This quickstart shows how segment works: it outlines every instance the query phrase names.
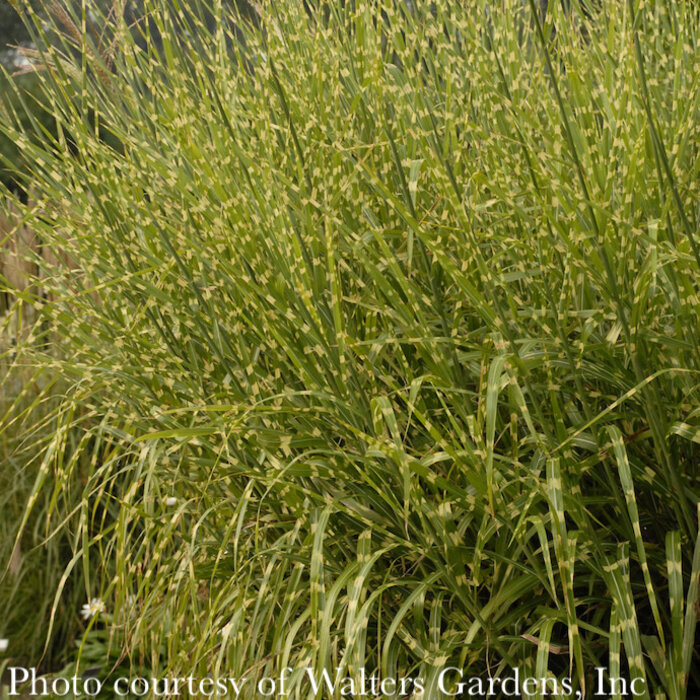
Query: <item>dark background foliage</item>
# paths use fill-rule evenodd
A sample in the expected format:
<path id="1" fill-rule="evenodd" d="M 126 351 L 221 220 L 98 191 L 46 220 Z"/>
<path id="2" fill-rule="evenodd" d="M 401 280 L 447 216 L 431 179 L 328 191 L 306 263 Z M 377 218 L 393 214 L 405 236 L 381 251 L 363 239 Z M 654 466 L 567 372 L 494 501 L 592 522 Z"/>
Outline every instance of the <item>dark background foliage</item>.
<path id="1" fill-rule="evenodd" d="M 48 133 L 55 135 L 55 123 L 53 117 L 44 108 L 41 97 L 40 82 L 36 74 L 26 62 L 21 48 L 31 48 L 35 45 L 26 18 L 22 17 L 8 0 L 0 0 L 0 112 L 13 117 L 20 130 L 30 134 L 35 132 L 39 137 Z M 5 135 L 0 135 L 0 182 L 11 191 L 15 191 L 22 199 L 26 199 L 28 184 L 31 180 L 31 164 L 24 162 L 14 142 Z M 158 47 L 158 30 L 146 17 L 143 0 L 128 0 L 123 6 L 123 16 L 140 45 L 144 42 L 143 36 L 148 34 Z M 183 20 L 180 30 L 196 37 L 202 26 L 213 32 L 216 21 L 212 13 L 200 4 L 199 0 L 189 0 L 187 6 L 191 13 L 189 20 Z M 110 30 L 116 21 L 112 8 L 113 0 L 102 0 L 97 3 L 102 12 L 102 16 L 92 18 L 92 30 L 97 43 L 107 44 Z M 19 6 L 25 10 L 33 9 L 41 16 L 50 11 L 50 6 L 39 0 L 26 0 Z M 244 10 L 244 15 L 254 21 L 256 16 L 247 0 L 224 0 L 224 11 L 235 3 Z M 75 17 L 79 17 L 79 2 L 67 3 L 76 12 Z M 61 41 L 61 37 L 49 34 L 46 38 L 53 42 Z M 194 18 L 202 18 L 200 23 Z"/>

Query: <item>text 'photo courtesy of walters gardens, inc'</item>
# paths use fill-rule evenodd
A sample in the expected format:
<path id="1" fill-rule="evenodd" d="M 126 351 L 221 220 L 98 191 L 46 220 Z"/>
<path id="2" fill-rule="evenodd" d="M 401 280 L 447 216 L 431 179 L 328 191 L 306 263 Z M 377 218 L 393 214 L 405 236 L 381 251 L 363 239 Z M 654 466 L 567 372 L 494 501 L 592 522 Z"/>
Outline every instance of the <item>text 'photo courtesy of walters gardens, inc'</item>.
<path id="1" fill-rule="evenodd" d="M 346 697 L 355 698 L 416 697 L 425 694 L 425 679 L 421 677 L 382 677 L 368 674 L 361 667 L 355 677 L 343 675 L 339 666 L 333 673 L 324 668 L 320 673 L 309 667 L 301 669 L 285 667 L 277 678 L 266 676 L 251 684 L 251 678 L 211 677 L 120 677 L 107 684 L 94 677 L 58 677 L 52 680 L 39 676 L 34 668 L 10 667 L 9 696 L 21 696 L 21 687 L 33 697 L 102 697 L 108 691 L 115 697 L 242 697 L 281 698 L 288 697 L 293 675 L 305 675 L 312 697 Z M 580 689 L 575 690 L 572 678 L 536 677 L 521 677 L 520 667 L 516 667 L 505 677 L 469 677 L 463 668 L 446 667 L 438 674 L 437 689 L 444 697 L 476 698 L 545 696 L 582 699 L 584 695 Z M 589 697 L 641 697 L 645 691 L 643 679 L 637 678 L 630 682 L 622 678 L 609 678 L 607 669 L 597 667 L 595 685 L 590 689 Z"/>
<path id="2" fill-rule="evenodd" d="M 700 340 L 699 3 L 684 0 L 0 0 L 0 697 L 320 699 L 700 699 Z"/>

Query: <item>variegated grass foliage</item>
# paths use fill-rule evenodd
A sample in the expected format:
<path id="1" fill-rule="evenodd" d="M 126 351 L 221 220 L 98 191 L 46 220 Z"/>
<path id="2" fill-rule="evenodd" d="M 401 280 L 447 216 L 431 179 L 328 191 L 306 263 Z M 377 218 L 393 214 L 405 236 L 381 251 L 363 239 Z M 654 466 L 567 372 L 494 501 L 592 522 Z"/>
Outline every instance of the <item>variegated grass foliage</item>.
<path id="1" fill-rule="evenodd" d="M 26 212 L 45 246 L 63 252 L 45 273 L 41 322 L 14 362 L 69 381 L 43 442 L 26 516 L 41 494 L 54 493 L 50 505 L 74 545 L 65 575 L 105 602 L 113 624 L 107 637 L 132 668 L 168 674 L 273 676 L 292 665 L 291 689 L 305 698 L 303 666 L 423 677 L 432 699 L 438 672 L 447 664 L 494 676 L 517 666 L 530 675 L 570 676 L 590 688 L 596 665 L 620 676 L 646 678 L 647 697 L 683 698 L 699 682 L 694 646 L 700 564 L 698 532 L 698 73 L 693 71 L 699 14 L 697 3 L 670 0 L 550 4 L 543 22 L 539 2 L 265 2 L 209 34 L 181 30 L 189 9 L 151 1 L 149 26 L 116 28 L 98 43 L 87 14 L 57 15 L 66 43 L 42 48 L 44 94 L 60 125 L 57 142 L 14 134 L 34 168 L 35 207 Z M 45 632 L 60 625 L 61 582 Z M 66 482 L 83 489 L 77 507 L 63 497 Z M 97 137 L 101 129 L 123 144 L 116 149 Z M 133 595 L 139 615 L 119 616 Z M 215 1 L 208 8 L 221 19 L 225 9 Z M 107 623 L 96 614 L 90 630 Z"/>

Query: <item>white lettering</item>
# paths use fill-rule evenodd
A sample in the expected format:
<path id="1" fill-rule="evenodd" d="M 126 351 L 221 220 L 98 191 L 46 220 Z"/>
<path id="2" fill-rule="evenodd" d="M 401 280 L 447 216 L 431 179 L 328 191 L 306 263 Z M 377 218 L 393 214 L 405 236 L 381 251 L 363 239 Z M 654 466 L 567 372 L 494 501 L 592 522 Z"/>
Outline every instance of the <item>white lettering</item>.
<path id="1" fill-rule="evenodd" d="M 52 694 L 60 696 L 64 696 L 68 694 L 71 690 L 71 686 L 68 680 L 64 678 L 54 678 L 52 685 Z M 62 692 L 58 688 L 60 683 L 62 683 L 64 689 Z"/>
<path id="2" fill-rule="evenodd" d="M 332 681 L 326 669 L 323 670 L 321 674 L 322 681 L 325 686 L 328 693 L 333 694 L 337 683 L 340 671 L 340 666 L 336 670 L 335 680 Z M 317 694 L 322 687 L 315 675 L 312 668 L 306 666 L 305 670 L 311 684 L 314 695 Z"/>
<path id="3" fill-rule="evenodd" d="M 150 687 L 147 678 L 138 677 L 133 679 L 130 685 L 130 689 L 132 694 L 138 697 L 142 697 L 146 695 L 149 691 Z M 142 692 L 138 692 L 137 688 L 139 685 L 143 688 Z"/>
<path id="4" fill-rule="evenodd" d="M 123 697 L 128 694 L 128 683 L 129 679 L 125 677 L 119 677 L 114 683 L 113 688 L 115 693 L 119 696 Z M 124 691 L 121 691 L 119 686 L 122 682 L 126 684 L 126 687 Z"/>
<path id="5" fill-rule="evenodd" d="M 242 690 L 243 687 L 248 679 L 247 677 L 242 677 L 239 682 L 237 678 L 227 678 L 236 696 L 238 696 Z"/>
<path id="6" fill-rule="evenodd" d="M 447 667 L 441 671 L 438 677 L 438 686 L 440 691 L 446 695 L 453 697 L 460 694 L 462 684 L 458 683 L 456 692 L 452 692 L 448 690 L 445 679 L 447 674 L 450 672 L 454 672 L 459 674 L 459 679 L 463 678 L 463 673 L 460 669 L 453 667 Z"/>
<path id="7" fill-rule="evenodd" d="M 9 695 L 11 696 L 20 695 L 19 691 L 17 690 L 17 686 L 27 681 L 30 675 L 29 670 L 23 667 L 9 667 L 10 677 L 10 688 Z M 20 672 L 24 675 L 21 677 L 17 677 L 19 676 L 18 672 Z"/>
<path id="8" fill-rule="evenodd" d="M 537 685 L 538 681 L 536 678 L 529 677 L 524 680 L 522 685 L 523 693 L 529 695 L 531 695 L 535 693 L 537 689 Z"/>
<path id="9" fill-rule="evenodd" d="M 644 687 L 639 691 L 635 688 L 638 681 L 642 683 L 643 687 L 645 685 L 645 679 L 640 677 L 631 680 L 630 685 L 630 690 L 633 696 L 637 696 L 642 695 L 646 692 Z"/>
<path id="10" fill-rule="evenodd" d="M 501 684 L 501 692 L 507 696 L 515 696 L 520 694 L 519 688 L 520 684 L 520 670 L 518 666 L 513 670 L 515 675 L 506 677 Z"/>
<path id="11" fill-rule="evenodd" d="M 293 669 L 290 667 L 285 667 L 281 672 L 280 676 L 280 680 L 279 695 L 282 696 L 286 696 L 288 693 L 285 685 L 287 680 L 287 676 L 293 672 Z"/>
<path id="12" fill-rule="evenodd" d="M 213 679 L 209 678 L 205 678 L 200 680 L 199 685 L 199 690 L 200 694 L 207 696 L 211 696 L 213 693 L 213 689 L 214 683 Z M 209 693 L 203 688 L 206 683 L 209 687 Z"/>
<path id="13" fill-rule="evenodd" d="M 263 677 L 258 683 L 257 688 L 259 693 L 263 696 L 267 697 L 275 694 L 276 688 L 276 683 L 274 679 L 270 677 Z"/>
<path id="14" fill-rule="evenodd" d="M 381 693 L 384 695 L 393 695 L 396 690 L 396 680 L 393 678 L 386 678 L 381 681 L 380 685 Z"/>
<path id="15" fill-rule="evenodd" d="M 83 690 L 87 695 L 92 696 L 96 696 L 100 693 L 102 688 L 102 684 L 100 680 L 92 677 L 85 680 L 83 684 Z M 90 690 L 90 684 L 92 683 L 96 684 L 94 690 Z"/>

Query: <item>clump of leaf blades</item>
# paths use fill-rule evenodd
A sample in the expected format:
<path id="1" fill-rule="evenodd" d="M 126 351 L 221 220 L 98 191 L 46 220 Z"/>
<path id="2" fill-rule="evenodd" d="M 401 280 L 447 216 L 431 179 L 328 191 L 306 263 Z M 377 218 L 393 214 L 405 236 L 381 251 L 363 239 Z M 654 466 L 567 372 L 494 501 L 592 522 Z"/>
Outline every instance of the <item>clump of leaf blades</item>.
<path id="1" fill-rule="evenodd" d="M 5 125 L 32 166 L 35 206 L 26 210 L 44 246 L 57 254 L 43 264 L 45 296 L 35 342 L 21 356 L 46 373 L 62 373 L 72 385 L 65 397 L 97 458 L 83 476 L 83 509 L 75 521 L 74 560 L 87 592 L 117 607 L 134 594 L 141 614 L 130 619 L 124 652 L 135 670 L 148 663 L 155 674 L 274 676 L 290 665 L 292 694 L 309 692 L 302 667 L 424 677 L 429 699 L 439 697 L 435 681 L 446 664 L 497 677 L 519 665 L 525 674 L 567 676 L 590 687 L 594 667 L 645 681 L 646 697 L 684 698 L 692 677 L 700 552 L 698 536 L 698 144 L 697 4 L 685 2 L 551 3 L 545 15 L 534 1 L 420 3 L 263 1 L 224 23 L 221 2 L 207 6 L 219 22 L 191 38 L 200 10 L 153 0 L 139 39 L 126 23 L 114 23 L 111 50 L 91 39 L 78 13 L 63 43 L 42 46 L 44 99 L 57 119 L 58 133 L 38 143 Z M 80 452 L 66 464 L 56 448 L 45 456 L 34 492 L 70 475 Z"/>

